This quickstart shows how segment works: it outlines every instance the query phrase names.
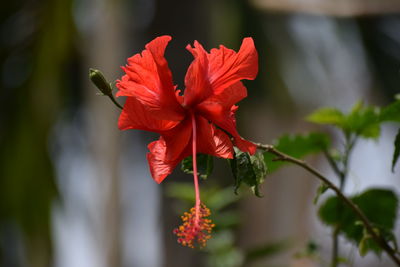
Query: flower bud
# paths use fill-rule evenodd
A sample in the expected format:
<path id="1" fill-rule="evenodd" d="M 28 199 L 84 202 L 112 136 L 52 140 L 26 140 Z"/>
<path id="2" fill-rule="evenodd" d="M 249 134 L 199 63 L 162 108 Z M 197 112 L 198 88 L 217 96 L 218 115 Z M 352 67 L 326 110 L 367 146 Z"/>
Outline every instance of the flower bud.
<path id="1" fill-rule="evenodd" d="M 93 83 L 103 94 L 108 96 L 112 95 L 112 88 L 110 83 L 108 82 L 107 81 L 101 71 L 94 69 L 90 68 L 89 71 L 89 77 L 90 79 Z"/>

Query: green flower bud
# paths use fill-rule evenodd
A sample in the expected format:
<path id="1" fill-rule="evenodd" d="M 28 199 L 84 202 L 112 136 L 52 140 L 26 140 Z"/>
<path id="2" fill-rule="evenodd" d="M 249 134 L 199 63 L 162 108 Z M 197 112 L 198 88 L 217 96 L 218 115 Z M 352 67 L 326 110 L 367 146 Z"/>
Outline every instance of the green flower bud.
<path id="1" fill-rule="evenodd" d="M 112 88 L 110 83 L 108 82 L 107 81 L 101 71 L 94 69 L 90 68 L 89 71 L 89 77 L 90 79 L 93 83 L 103 94 L 108 96 L 112 95 Z"/>

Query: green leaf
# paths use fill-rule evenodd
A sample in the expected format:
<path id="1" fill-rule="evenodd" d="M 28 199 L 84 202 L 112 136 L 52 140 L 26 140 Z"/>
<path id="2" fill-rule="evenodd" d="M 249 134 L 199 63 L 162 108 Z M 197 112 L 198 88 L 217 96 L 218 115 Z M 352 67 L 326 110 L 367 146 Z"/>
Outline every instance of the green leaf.
<path id="1" fill-rule="evenodd" d="M 363 257 L 370 251 L 374 251 L 378 254 L 379 254 L 381 250 L 379 246 L 375 243 L 371 235 L 364 230 L 364 234 L 358 245 L 359 252 L 362 257 Z M 379 231 L 377 228 L 376 231 L 379 235 Z"/>
<path id="2" fill-rule="evenodd" d="M 400 127 L 399 129 L 395 139 L 394 144 L 395 148 L 392 161 L 392 172 L 394 172 L 394 169 L 400 155 Z"/>
<path id="3" fill-rule="evenodd" d="M 222 188 L 215 191 L 215 193 L 210 193 L 208 198 L 207 201 L 207 206 L 215 212 L 225 208 L 231 204 L 236 202 L 240 199 L 236 195 L 232 193 L 231 187 L 225 187 L 227 188 Z M 210 189 L 207 190 L 210 191 Z"/>
<path id="4" fill-rule="evenodd" d="M 238 211 L 223 211 L 217 212 L 213 209 L 212 218 L 213 223 L 215 223 L 216 227 L 216 231 L 223 229 L 232 228 L 240 225 L 242 219 L 243 219 L 240 215 Z M 229 194 L 234 195 L 231 190 Z"/>
<path id="5" fill-rule="evenodd" d="M 234 235 L 232 231 L 225 230 L 213 233 L 213 238 L 208 241 L 207 245 L 204 249 L 208 254 L 206 266 L 221 267 L 238 267 L 243 266 L 244 255 L 243 255 L 242 251 L 236 248 Z"/>
<path id="6" fill-rule="evenodd" d="M 364 137 L 365 138 L 370 138 L 375 139 L 379 138 L 380 134 L 380 128 L 379 124 L 371 124 L 360 131 L 360 135 Z"/>
<path id="7" fill-rule="evenodd" d="M 369 106 L 365 107 L 362 102 L 358 102 L 353 108 L 351 112 L 346 116 L 345 121 L 341 128 L 348 133 L 353 133 L 361 136 L 365 138 L 378 138 L 380 134 L 380 113 L 379 108 L 373 106 Z"/>
<path id="8" fill-rule="evenodd" d="M 307 155 L 320 152 L 324 150 L 327 150 L 330 144 L 329 136 L 325 134 L 321 133 L 310 133 L 305 135 L 285 135 L 280 138 L 274 142 L 274 147 L 278 150 L 291 156 L 297 158 L 301 158 Z M 268 152 L 264 152 L 264 158 L 265 162 L 268 167 L 268 171 L 272 172 L 276 170 L 285 163 L 281 162 L 273 161 L 276 156 Z"/>
<path id="9" fill-rule="evenodd" d="M 190 203 L 190 206 L 195 200 L 195 195 L 194 188 L 192 183 L 184 183 L 172 182 L 167 185 L 166 190 L 166 195 L 169 197 L 175 198 L 186 201 L 186 202 Z M 204 198 L 203 194 L 201 198 Z M 201 193 L 203 192 L 202 190 Z"/>
<path id="10" fill-rule="evenodd" d="M 212 173 L 213 167 L 213 158 L 211 155 L 201 154 L 197 154 L 197 163 L 198 175 L 203 179 L 207 179 L 210 174 Z M 192 156 L 189 156 L 182 160 L 181 165 L 181 170 L 186 173 L 189 174 L 193 174 L 193 169 Z"/>
<path id="11" fill-rule="evenodd" d="M 250 156 L 250 158 L 252 166 L 255 176 L 255 184 L 253 180 L 250 181 L 250 185 L 251 183 L 253 187 L 253 191 L 257 196 L 261 196 L 258 190 L 258 186 L 263 183 L 267 174 L 267 165 L 265 164 L 264 157 L 262 153 L 256 153 L 252 156 Z"/>
<path id="12" fill-rule="evenodd" d="M 395 236 L 393 232 L 389 231 L 383 231 L 383 233 L 382 233 L 385 237 L 386 240 L 392 243 L 394 250 L 397 251 L 399 250 L 397 241 Z"/>
<path id="13" fill-rule="evenodd" d="M 267 167 L 265 163 L 263 154 L 258 152 L 252 156 L 239 150 L 235 148 L 235 155 L 234 159 L 230 160 L 231 169 L 235 180 L 235 192 L 237 195 L 237 191 L 243 182 L 250 187 L 256 196 L 261 197 L 259 190 L 259 185 L 263 183 L 265 179 L 267 172 Z"/>
<path id="14" fill-rule="evenodd" d="M 307 245 L 300 251 L 294 254 L 294 258 L 301 259 L 301 258 L 318 259 L 318 255 L 319 253 L 320 247 L 315 241 L 311 240 L 310 239 L 307 243 Z"/>
<path id="15" fill-rule="evenodd" d="M 335 108 L 323 108 L 316 111 L 310 115 L 306 118 L 308 121 L 320 124 L 332 125 L 337 127 L 343 131 L 347 134 L 352 133 L 365 138 L 378 138 L 380 134 L 380 130 L 381 116 L 379 108 L 372 106 L 366 106 L 360 101 L 356 103 L 348 114 L 344 114 L 339 110 Z"/>
<path id="16" fill-rule="evenodd" d="M 250 249 L 246 252 L 245 261 L 247 263 L 257 260 L 269 257 L 275 256 L 280 253 L 281 253 L 289 248 L 289 244 L 286 242 L 279 242 L 275 243 L 269 243 L 260 245 L 256 247 Z"/>
<path id="17" fill-rule="evenodd" d="M 370 189 L 350 199 L 358 206 L 373 225 L 377 232 L 381 234 L 383 238 L 389 240 L 395 224 L 397 213 L 398 199 L 394 192 L 386 189 Z M 341 200 L 336 196 L 332 197 L 328 198 L 320 208 L 318 213 L 320 218 L 324 223 L 333 227 L 339 227 L 341 232 L 350 240 L 361 246 L 360 250 L 364 253 L 366 251 L 372 251 L 380 255 L 381 249 L 372 239 L 366 238 L 365 231 L 363 224 L 359 222 L 359 218 L 354 213 L 348 206 L 343 204 Z"/>
<path id="18" fill-rule="evenodd" d="M 360 242 L 358 246 L 360 255 L 363 257 L 368 253 L 369 249 L 367 245 L 367 242 L 365 241 L 369 240 L 365 237 L 363 237 Z"/>
<path id="19" fill-rule="evenodd" d="M 208 207 L 215 212 L 217 212 L 225 208 L 231 204 L 236 202 L 240 199 L 236 195 L 232 194 L 231 187 L 221 188 L 214 186 L 209 186 L 205 187 L 200 187 L 202 200 Z M 166 187 L 166 195 L 169 197 L 176 198 L 185 201 L 188 205 L 193 205 L 195 198 L 195 194 L 194 190 L 193 183 L 189 182 L 170 182 Z"/>
<path id="20" fill-rule="evenodd" d="M 380 121 L 391 121 L 400 122 L 400 100 L 398 100 L 394 102 L 383 108 L 382 109 L 380 115 Z"/>
<path id="21" fill-rule="evenodd" d="M 306 118 L 306 120 L 314 123 L 321 124 L 333 125 L 340 126 L 344 124 L 345 118 L 344 114 L 339 110 L 335 108 L 322 108 L 315 111 Z"/>

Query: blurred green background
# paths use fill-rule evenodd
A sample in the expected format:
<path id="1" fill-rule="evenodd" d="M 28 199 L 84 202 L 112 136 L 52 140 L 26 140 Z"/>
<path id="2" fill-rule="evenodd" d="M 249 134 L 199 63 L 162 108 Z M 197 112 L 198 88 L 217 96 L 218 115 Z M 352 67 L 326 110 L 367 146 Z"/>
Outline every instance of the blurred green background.
<path id="1" fill-rule="evenodd" d="M 178 181 L 191 182 L 190 177 L 177 171 L 159 187 L 151 180 L 145 159 L 146 145 L 156 136 L 138 131 L 120 132 L 117 127 L 118 110 L 104 97 L 99 96 L 87 77 L 89 67 L 101 69 L 110 80 L 121 77 L 126 58 L 141 51 L 147 42 L 159 35 L 168 34 L 173 37 L 166 54 L 175 82 L 181 89 L 186 70 L 192 59 L 184 46 L 198 39 L 208 50 L 221 44 L 237 50 L 243 37 L 253 36 L 259 55 L 259 75 L 255 81 L 245 82 L 250 94 L 241 104 L 238 116 L 239 130 L 243 137 L 268 144 L 282 133 L 307 131 L 311 127 L 301 119 L 317 107 L 328 105 L 347 110 L 359 99 L 377 105 L 389 102 L 400 89 L 400 1 L 343 0 L 339 1 L 319 0 L 169 0 L 16 0 L 3 2 L 0 14 L 0 266 L 56 267 L 149 266 L 319 266 L 313 259 L 295 258 L 294 254 L 305 249 L 310 238 L 327 243 L 329 233 L 316 222 L 312 198 L 317 184 L 305 174 L 289 168 L 270 177 L 263 188 L 264 199 L 256 199 L 243 193 L 240 197 L 215 204 L 217 208 L 228 208 L 224 216 L 228 230 L 220 234 L 209 250 L 197 251 L 179 247 L 171 233 L 178 222 L 181 203 L 170 196 L 181 197 L 191 189 L 167 184 Z M 349 193 L 375 183 L 399 189 L 399 182 L 389 169 L 394 129 L 389 126 L 378 144 L 368 143 L 354 162 L 355 181 L 348 188 Z M 217 161 L 216 172 L 201 186 L 219 189 L 223 195 L 232 184 L 229 168 L 224 161 Z M 256 247 L 267 249 L 266 257 L 247 262 L 241 251 L 248 251 Z M 377 266 L 376 257 L 365 257 L 356 266 Z M 363 167 L 373 158 L 377 166 L 367 170 Z M 316 157 L 311 161 L 324 169 L 325 165 Z M 379 266 L 392 266 L 384 257 Z M 349 246 L 349 257 L 355 257 L 356 251 Z M 321 251 L 322 259 L 330 253 L 327 249 Z M 376 157 L 383 151 L 387 156 Z"/>

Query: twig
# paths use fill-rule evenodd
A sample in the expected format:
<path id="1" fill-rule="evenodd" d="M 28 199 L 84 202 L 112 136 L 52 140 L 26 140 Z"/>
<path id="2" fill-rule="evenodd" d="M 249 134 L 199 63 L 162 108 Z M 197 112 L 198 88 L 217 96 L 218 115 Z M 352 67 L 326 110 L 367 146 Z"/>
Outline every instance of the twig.
<path id="1" fill-rule="evenodd" d="M 123 109 L 123 108 L 116 100 L 112 94 L 108 95 L 107 95 L 111 100 L 119 109 Z"/>
<path id="2" fill-rule="evenodd" d="M 327 150 L 323 150 L 323 152 L 329 164 L 337 176 L 340 177 L 344 174 L 342 172 L 339 168 L 338 165 L 332 157 Z"/>
<path id="3" fill-rule="evenodd" d="M 339 167 L 337 163 L 327 150 L 324 150 L 323 152 L 327 160 L 334 172 L 339 178 L 339 187 L 340 190 L 342 193 L 347 173 L 345 174 Z M 335 267 L 338 265 L 339 243 L 338 237 L 339 235 L 340 225 L 336 225 L 334 230 L 332 234 L 332 254 L 331 267 Z M 339 216 L 341 215 L 343 206 L 339 205 L 337 209 L 337 212 Z M 347 170 L 347 167 L 343 168 Z"/>
<path id="4" fill-rule="evenodd" d="M 345 147 L 341 161 L 341 169 L 333 157 L 325 150 L 324 153 L 334 171 L 339 179 L 339 190 L 343 193 L 349 169 L 349 163 L 350 155 L 356 143 L 357 137 L 345 132 L 345 142 L 344 147 Z M 335 227 L 335 229 L 332 234 L 332 240 L 333 238 L 332 247 L 332 260 L 331 267 L 337 267 L 339 263 L 338 259 L 339 255 L 339 242 L 340 224 Z M 340 217 L 343 211 L 343 206 L 339 205 L 337 208 L 337 212 Z"/>
<path id="5" fill-rule="evenodd" d="M 368 219 L 365 215 L 359 208 L 359 207 L 343 194 L 339 188 L 331 182 L 321 173 L 319 171 L 308 164 L 305 161 L 297 159 L 286 154 L 276 149 L 271 145 L 255 143 L 259 149 L 261 149 L 278 156 L 278 160 L 283 161 L 290 162 L 301 167 L 311 173 L 324 183 L 327 187 L 334 191 L 339 198 L 350 208 L 351 208 L 363 223 L 366 229 L 373 239 L 390 257 L 399 267 L 400 265 L 400 259 L 396 256 L 396 252 L 381 236 L 377 234 L 372 225 Z"/>

